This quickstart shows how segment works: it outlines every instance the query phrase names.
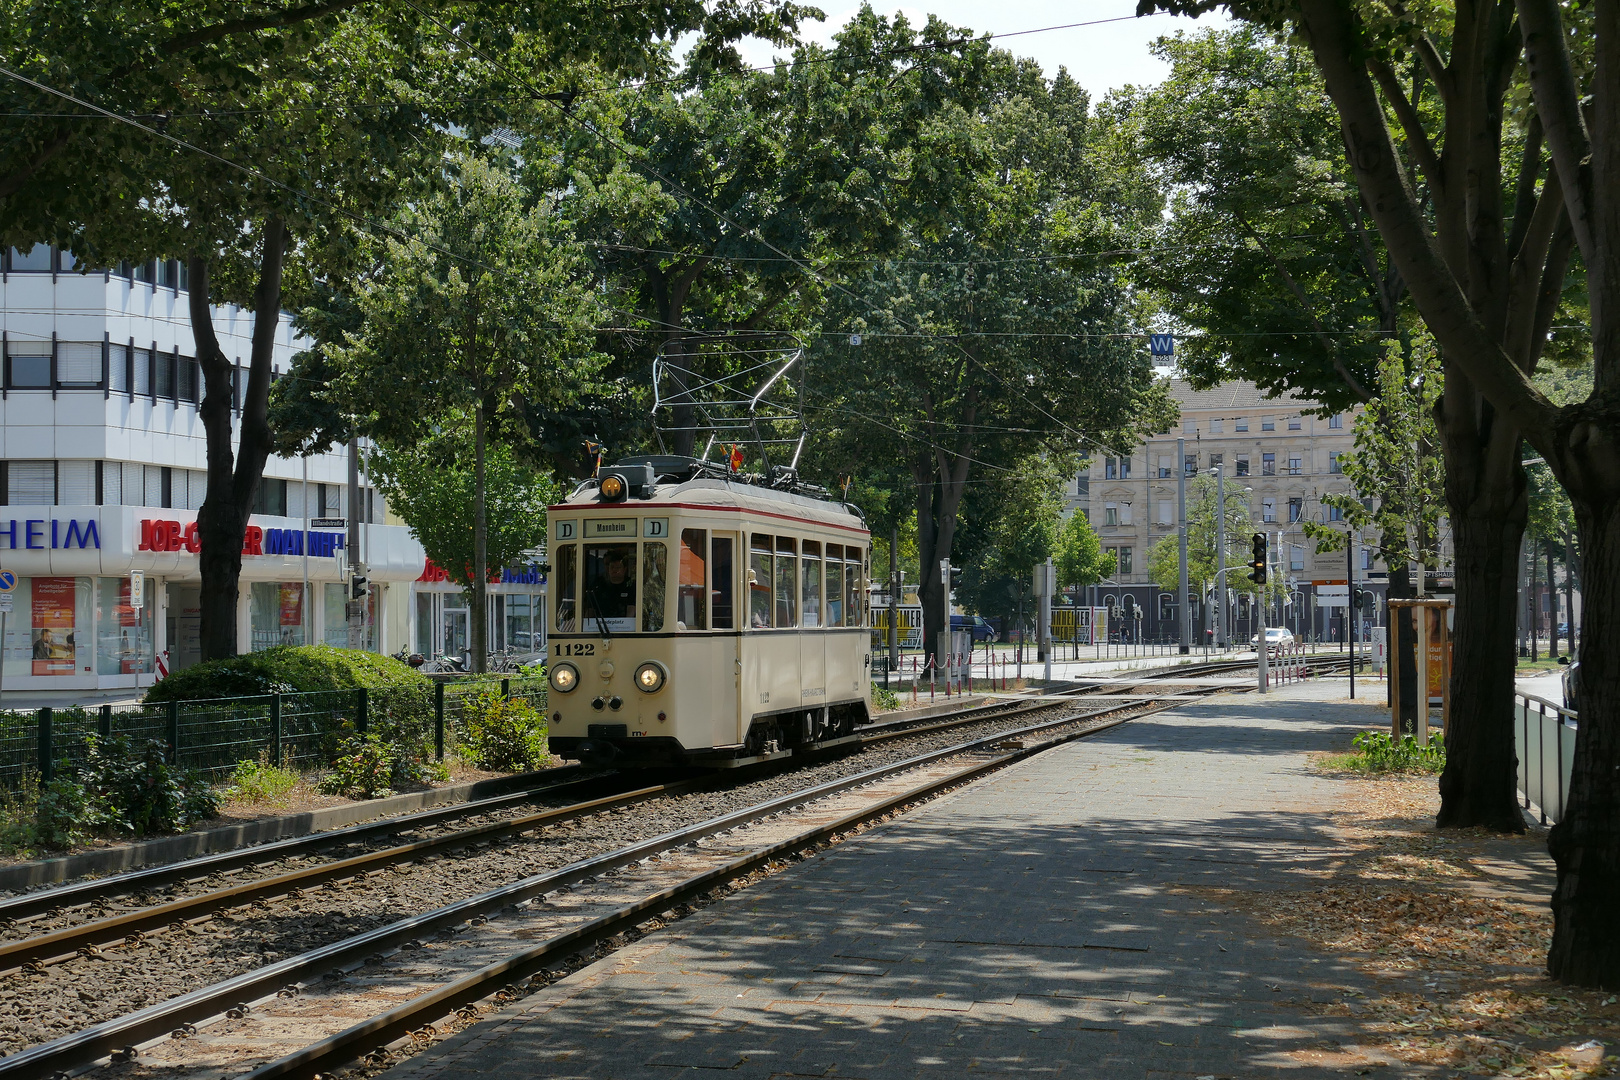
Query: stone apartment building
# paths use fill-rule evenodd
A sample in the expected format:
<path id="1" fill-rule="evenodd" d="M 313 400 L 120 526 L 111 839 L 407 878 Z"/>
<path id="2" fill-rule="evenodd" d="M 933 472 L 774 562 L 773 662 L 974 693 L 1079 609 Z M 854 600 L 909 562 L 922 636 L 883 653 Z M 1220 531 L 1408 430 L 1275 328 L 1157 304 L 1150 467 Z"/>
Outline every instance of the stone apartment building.
<path id="1" fill-rule="evenodd" d="M 1314 597 L 1317 586 L 1345 583 L 1348 572 L 1344 551 L 1319 554 L 1302 529 L 1305 521 L 1340 522 L 1339 512 L 1322 502 L 1323 495 L 1351 489 L 1339 466 L 1339 458 L 1353 447 L 1353 415 L 1316 416 L 1314 402 L 1303 398 L 1268 399 L 1253 383 L 1238 381 L 1199 392 L 1182 379 L 1170 379 L 1171 394 L 1181 405 L 1180 429 L 1153 436 L 1127 456 L 1096 456 L 1068 492 L 1073 511 L 1086 513 L 1118 570 L 1095 590 L 1095 601 L 1102 606 L 1131 595 L 1144 613 L 1141 629 L 1143 640 L 1174 640 L 1176 633 L 1175 595 L 1154 585 L 1149 575 L 1148 552 L 1160 539 L 1177 534 L 1177 472 L 1207 476 L 1214 465 L 1223 468 L 1228 499 L 1236 492 L 1247 501 L 1254 526 L 1270 535 L 1273 573 L 1290 583 L 1290 602 L 1285 608 L 1285 623 L 1298 634 L 1342 639 L 1342 609 L 1317 608 Z M 1382 594 L 1387 569 L 1365 547 L 1357 553 L 1357 581 Z M 1229 574 L 1235 582 L 1249 556 L 1250 535 L 1227 536 Z M 1245 641 L 1255 630 L 1247 598 L 1240 598 L 1231 623 L 1234 635 Z M 1209 613 L 1201 603 L 1192 616 L 1200 634 Z M 1185 439 L 1185 458 L 1177 460 L 1177 439 Z"/>

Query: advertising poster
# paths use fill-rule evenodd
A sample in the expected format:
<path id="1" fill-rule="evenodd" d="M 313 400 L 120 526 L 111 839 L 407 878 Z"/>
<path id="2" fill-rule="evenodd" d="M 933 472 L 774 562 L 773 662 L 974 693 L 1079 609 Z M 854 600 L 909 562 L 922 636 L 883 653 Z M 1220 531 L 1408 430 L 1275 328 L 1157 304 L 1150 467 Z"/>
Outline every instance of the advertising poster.
<path id="1" fill-rule="evenodd" d="M 1436 608 L 1426 608 L 1425 613 L 1428 620 L 1427 673 L 1429 696 L 1432 702 L 1439 702 L 1444 694 L 1450 647 L 1450 641 L 1445 639 L 1446 629 L 1444 623 L 1445 612 Z"/>
<path id="2" fill-rule="evenodd" d="M 134 674 L 143 671 L 140 626 L 140 610 L 131 605 L 131 581 L 126 577 L 119 580 L 119 591 L 115 614 L 120 633 L 119 663 L 121 674 Z"/>
<path id="3" fill-rule="evenodd" d="M 301 628 L 303 624 L 302 605 L 302 583 L 280 583 L 279 602 L 280 613 L 279 624 L 284 630 L 290 628 L 294 629 Z"/>
<path id="4" fill-rule="evenodd" d="M 32 674 L 36 676 L 73 675 L 75 668 L 75 638 L 74 629 L 76 594 L 74 577 L 35 577 L 33 581 L 31 612 L 32 616 Z"/>

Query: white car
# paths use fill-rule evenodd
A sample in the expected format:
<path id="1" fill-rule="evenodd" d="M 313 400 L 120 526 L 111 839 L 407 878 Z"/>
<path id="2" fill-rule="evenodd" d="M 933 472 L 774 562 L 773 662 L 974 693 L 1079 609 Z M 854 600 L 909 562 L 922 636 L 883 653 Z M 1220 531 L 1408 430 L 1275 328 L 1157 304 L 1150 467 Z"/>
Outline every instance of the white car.
<path id="1" fill-rule="evenodd" d="M 1268 646 L 1293 645 L 1295 638 L 1291 631 L 1284 627 L 1267 627 L 1266 632 L 1266 642 Z M 1260 637 L 1256 635 L 1251 641 L 1251 645 L 1258 647 Z"/>

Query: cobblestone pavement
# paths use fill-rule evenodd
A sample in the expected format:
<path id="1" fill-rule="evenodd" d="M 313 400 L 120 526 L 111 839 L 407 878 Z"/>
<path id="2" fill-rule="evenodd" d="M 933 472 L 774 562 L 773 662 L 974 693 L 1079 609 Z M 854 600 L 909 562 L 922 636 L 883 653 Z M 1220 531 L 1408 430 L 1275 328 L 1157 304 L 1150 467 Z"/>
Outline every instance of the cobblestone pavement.
<path id="1" fill-rule="evenodd" d="M 1298 1005 L 1367 990 L 1369 980 L 1345 963 L 1268 933 L 1179 885 L 1268 890 L 1330 868 L 1338 857 L 1324 817 L 1333 787 L 1306 768 L 1306 752 L 1343 745 L 1350 732 L 1378 722 L 1379 712 L 1365 705 L 1305 699 L 1324 694 L 1303 686 L 1290 694 L 1222 698 L 1139 720 L 1104 735 L 1048 752 L 808 860 L 598 962 L 390 1071 L 389 1080 L 478 1077 L 743 1077 L 940 1078 L 969 1074 L 1140 1078 L 1301 1077 L 1420 1074 L 1357 1044 L 1352 1020 L 1312 1016 Z"/>

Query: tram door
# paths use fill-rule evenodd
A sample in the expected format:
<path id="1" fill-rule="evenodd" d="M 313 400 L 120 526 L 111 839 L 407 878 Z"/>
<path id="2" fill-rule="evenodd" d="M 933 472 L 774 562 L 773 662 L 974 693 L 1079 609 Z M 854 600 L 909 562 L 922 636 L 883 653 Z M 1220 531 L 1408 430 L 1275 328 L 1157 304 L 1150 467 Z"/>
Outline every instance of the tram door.
<path id="1" fill-rule="evenodd" d="M 798 635 L 801 685 L 800 700 L 807 708 L 823 704 L 827 699 L 827 637 L 818 633 L 802 633 Z M 824 624 L 825 614 L 823 580 L 822 548 L 818 541 L 804 540 L 802 546 L 800 589 L 801 593 L 800 622 L 802 628 L 818 628 Z"/>

